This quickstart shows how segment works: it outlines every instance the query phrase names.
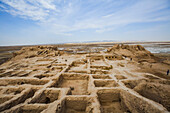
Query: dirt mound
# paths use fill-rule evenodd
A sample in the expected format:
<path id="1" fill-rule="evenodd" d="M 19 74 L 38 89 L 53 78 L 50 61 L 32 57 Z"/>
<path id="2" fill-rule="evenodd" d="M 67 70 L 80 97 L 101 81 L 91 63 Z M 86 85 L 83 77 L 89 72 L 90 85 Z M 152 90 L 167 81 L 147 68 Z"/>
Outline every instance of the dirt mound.
<path id="1" fill-rule="evenodd" d="M 143 81 L 135 87 L 134 90 L 143 96 L 150 99 L 155 101 L 161 104 L 166 108 L 168 109 L 166 110 L 170 110 L 170 89 L 169 85 L 156 83 L 152 82 L 149 82 Z"/>
<path id="2" fill-rule="evenodd" d="M 21 55 L 21 54 L 25 56 L 27 58 L 36 57 L 34 56 L 42 55 L 55 56 L 61 54 L 62 54 L 59 50 L 58 52 L 58 48 L 55 46 L 36 46 L 32 47 L 24 47 L 19 51 L 14 52 L 13 55 L 14 56 Z"/>
<path id="3" fill-rule="evenodd" d="M 121 44 L 117 44 L 115 45 L 111 48 L 110 48 L 106 51 L 109 53 L 113 53 L 127 57 L 128 57 L 135 58 L 133 57 L 140 58 L 149 58 L 154 56 L 154 55 L 143 47 L 144 46 L 138 45 L 127 45 Z"/>

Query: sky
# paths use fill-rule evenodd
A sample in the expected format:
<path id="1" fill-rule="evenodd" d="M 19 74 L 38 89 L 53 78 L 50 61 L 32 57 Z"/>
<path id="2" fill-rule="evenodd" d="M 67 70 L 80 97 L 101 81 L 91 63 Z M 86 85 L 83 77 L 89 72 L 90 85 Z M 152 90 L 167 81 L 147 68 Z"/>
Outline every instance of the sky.
<path id="1" fill-rule="evenodd" d="M 0 0 L 0 46 L 9 45 L 21 45 L 44 44 L 49 44 L 66 43 L 75 42 L 112 40 L 115 41 L 170 41 L 170 0 Z"/>

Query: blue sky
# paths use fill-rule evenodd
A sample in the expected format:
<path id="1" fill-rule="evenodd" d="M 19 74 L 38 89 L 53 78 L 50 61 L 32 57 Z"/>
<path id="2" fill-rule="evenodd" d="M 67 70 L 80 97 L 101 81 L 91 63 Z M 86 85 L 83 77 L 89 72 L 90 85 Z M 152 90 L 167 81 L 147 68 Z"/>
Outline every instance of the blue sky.
<path id="1" fill-rule="evenodd" d="M 170 41 L 170 0 L 0 0 L 0 45 L 10 45 L 45 44 L 50 44 L 70 42 L 97 41 L 104 40 L 129 41 Z"/>

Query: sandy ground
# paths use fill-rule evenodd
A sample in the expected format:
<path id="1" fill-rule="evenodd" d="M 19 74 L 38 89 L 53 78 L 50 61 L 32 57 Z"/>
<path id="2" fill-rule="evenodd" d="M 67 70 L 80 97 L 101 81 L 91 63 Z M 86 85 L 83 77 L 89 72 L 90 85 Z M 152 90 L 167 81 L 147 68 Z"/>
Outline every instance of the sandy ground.
<path id="1" fill-rule="evenodd" d="M 108 47 L 104 52 L 101 48 L 89 46 L 90 47 L 79 45 L 75 47 L 68 44 L 67 47 L 54 45 L 52 46 L 41 46 L 25 47 L 14 53 L 12 58 L 0 66 L 0 112 L 9 113 L 13 112 L 36 113 L 42 112 L 43 113 L 117 113 L 122 113 L 126 112 L 139 113 L 164 113 L 170 111 L 170 75 L 165 75 L 170 66 L 169 61 L 169 56 L 157 54 L 153 54 L 140 45 L 115 45 L 112 47 Z"/>

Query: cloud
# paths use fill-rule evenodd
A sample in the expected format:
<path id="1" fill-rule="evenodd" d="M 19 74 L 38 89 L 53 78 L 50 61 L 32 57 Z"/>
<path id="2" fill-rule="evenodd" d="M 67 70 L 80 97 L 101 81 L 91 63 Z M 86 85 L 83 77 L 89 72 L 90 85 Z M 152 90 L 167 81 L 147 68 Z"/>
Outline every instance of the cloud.
<path id="1" fill-rule="evenodd" d="M 0 8 L 4 9 L 2 10 L 5 11 L 13 15 L 22 17 L 23 18 L 30 19 L 36 21 L 41 21 L 45 20 L 47 16 L 48 16 L 50 11 L 57 12 L 58 12 L 58 11 L 53 3 L 53 0 L 47 0 L 49 1 L 45 0 L 2 0 L 0 1 L 4 3 L 0 5 L 4 6 Z"/>
<path id="2" fill-rule="evenodd" d="M 158 21 L 169 21 L 170 19 L 168 5 L 168 0 L 129 0 L 123 1 L 125 0 L 91 0 L 0 0 L 2 4 L 0 4 L 1 10 L 22 18 L 29 19 L 34 21 L 42 27 L 47 28 L 45 29 L 49 32 L 57 33 L 55 34 L 71 35 L 70 33 L 74 31 L 80 31 L 90 29 L 100 33 L 110 31 L 120 27 L 120 26 L 124 26 L 135 23 L 157 22 Z"/>

